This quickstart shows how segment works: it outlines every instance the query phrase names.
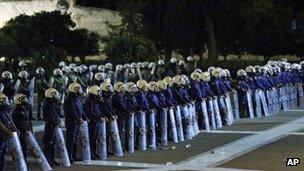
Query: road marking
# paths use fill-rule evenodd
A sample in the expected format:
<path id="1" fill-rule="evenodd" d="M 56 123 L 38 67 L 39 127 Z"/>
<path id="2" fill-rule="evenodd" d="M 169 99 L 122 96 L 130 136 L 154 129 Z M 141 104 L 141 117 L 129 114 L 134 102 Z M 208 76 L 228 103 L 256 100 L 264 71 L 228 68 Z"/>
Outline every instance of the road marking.
<path id="1" fill-rule="evenodd" d="M 130 162 L 113 161 L 97 161 L 95 160 L 90 163 L 76 162 L 75 163 L 75 164 L 86 165 L 92 165 L 109 166 L 125 167 L 129 167 L 144 168 L 154 168 L 163 167 L 167 165 L 159 164 L 142 163 Z"/>
<path id="2" fill-rule="evenodd" d="M 287 135 L 304 135 L 304 132 L 290 132 L 292 133 L 287 133 Z"/>
<path id="3" fill-rule="evenodd" d="M 207 133 L 218 133 L 233 134 L 257 134 L 261 132 L 262 131 L 245 131 L 231 130 L 212 130 L 209 132 L 204 132 Z"/>
<path id="4" fill-rule="evenodd" d="M 300 118 L 289 122 L 261 132 L 254 135 L 248 136 L 220 147 L 214 149 L 199 155 L 193 157 L 185 161 L 179 163 L 171 167 L 174 169 L 180 166 L 189 166 L 212 167 L 223 163 L 233 159 L 239 156 L 271 142 L 273 142 L 283 137 L 287 137 L 288 133 L 294 132 L 300 130 L 304 128 L 304 117 Z"/>

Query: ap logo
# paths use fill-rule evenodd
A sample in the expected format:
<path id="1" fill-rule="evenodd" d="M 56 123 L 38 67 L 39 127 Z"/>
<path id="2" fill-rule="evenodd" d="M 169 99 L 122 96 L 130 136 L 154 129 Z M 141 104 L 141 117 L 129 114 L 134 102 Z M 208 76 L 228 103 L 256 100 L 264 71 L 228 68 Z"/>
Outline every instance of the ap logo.
<path id="1" fill-rule="evenodd" d="M 300 164 L 300 159 L 298 158 L 287 158 L 286 162 L 286 166 L 298 166 L 296 165 Z"/>

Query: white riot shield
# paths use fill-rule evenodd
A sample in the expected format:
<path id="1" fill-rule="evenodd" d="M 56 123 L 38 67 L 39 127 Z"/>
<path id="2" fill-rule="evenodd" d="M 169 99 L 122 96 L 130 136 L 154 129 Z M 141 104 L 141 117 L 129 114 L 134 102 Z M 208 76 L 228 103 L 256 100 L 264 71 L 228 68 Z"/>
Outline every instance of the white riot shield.
<path id="1" fill-rule="evenodd" d="M 176 106 L 175 115 L 175 117 L 177 125 L 177 132 L 179 140 L 179 142 L 183 142 L 184 140 L 184 133 L 182 120 L 180 106 Z"/>
<path id="2" fill-rule="evenodd" d="M 227 117 L 229 118 L 230 126 L 232 124 L 234 120 L 233 116 L 233 112 L 230 98 L 229 94 L 227 93 L 225 97 L 225 101 L 227 109 L 228 115 Z"/>
<path id="3" fill-rule="evenodd" d="M 26 137 L 28 148 L 33 154 L 40 167 L 43 171 L 48 171 L 52 170 L 52 169 L 48 162 L 39 145 L 36 140 L 36 139 L 31 132 L 28 132 Z"/>
<path id="4" fill-rule="evenodd" d="M 81 123 L 80 128 L 80 138 L 81 144 L 80 142 L 81 146 L 83 155 L 83 162 L 85 163 L 89 163 L 91 162 L 91 158 L 90 147 L 89 138 L 88 125 L 87 121 L 83 121 L 83 123 Z"/>
<path id="5" fill-rule="evenodd" d="M 268 90 L 267 89 L 266 94 L 268 105 L 269 114 L 272 115 L 274 115 L 274 111 L 273 107 L 274 101 L 273 100 L 272 91 Z"/>
<path id="6" fill-rule="evenodd" d="M 8 150 L 12 156 L 15 164 L 16 166 L 16 170 L 19 171 L 27 171 L 27 165 L 25 161 L 21 146 L 17 132 L 14 132 L 12 137 L 7 141 Z"/>
<path id="7" fill-rule="evenodd" d="M 29 102 L 29 103 L 33 108 L 34 102 L 34 95 L 35 81 L 35 77 L 34 77 L 30 80 L 28 90 L 29 88 L 29 93 L 30 93 L 28 98 Z"/>
<path id="8" fill-rule="evenodd" d="M 235 92 L 233 94 L 233 111 L 235 119 L 240 119 L 239 107 L 238 94 L 239 93 Z"/>
<path id="9" fill-rule="evenodd" d="M 257 117 L 262 117 L 261 104 L 260 95 L 259 94 L 259 90 L 256 90 L 254 95 L 255 99 L 255 112 Z"/>
<path id="10" fill-rule="evenodd" d="M 262 104 L 263 109 L 264 113 L 265 116 L 269 116 L 269 112 L 266 100 L 265 96 L 264 91 L 260 90 L 259 93 Z"/>
<path id="11" fill-rule="evenodd" d="M 213 105 L 215 113 L 216 123 L 217 128 L 219 128 L 223 127 L 221 117 L 219 108 L 218 104 L 218 100 L 217 102 L 218 99 L 214 99 L 213 101 Z"/>
<path id="12" fill-rule="evenodd" d="M 302 110 L 304 106 L 304 98 L 303 89 L 303 85 L 302 84 L 298 84 L 297 86 L 298 90 L 298 105 Z"/>
<path id="13" fill-rule="evenodd" d="M 247 100 L 247 104 L 249 115 L 250 118 L 254 118 L 254 113 L 252 100 L 252 96 L 250 95 L 252 95 L 252 91 L 250 90 L 249 89 L 246 93 Z"/>
<path id="14" fill-rule="evenodd" d="M 215 130 L 216 128 L 216 124 L 215 113 L 214 108 L 213 101 L 212 99 L 208 99 L 208 112 L 211 119 L 210 118 L 211 122 L 211 126 L 212 130 Z"/>
<path id="15" fill-rule="evenodd" d="M 176 124 L 174 115 L 174 111 L 171 107 L 169 110 L 169 117 L 171 125 L 171 134 L 173 135 L 171 135 L 174 142 L 174 143 L 178 143 L 178 138 Z"/>
<path id="16" fill-rule="evenodd" d="M 204 127 L 206 131 L 206 132 L 210 132 L 210 127 L 208 114 L 206 101 L 204 98 L 201 103 L 202 112 L 203 116 L 203 123 L 202 127 Z"/>
<path id="17" fill-rule="evenodd" d="M 21 81 L 18 79 L 15 84 L 14 86 L 15 94 L 16 94 L 20 87 Z"/>
<path id="18" fill-rule="evenodd" d="M 55 129 L 56 144 L 57 144 L 61 158 L 62 162 L 65 167 L 67 167 L 71 166 L 69 158 L 66 147 L 65 141 L 63 136 L 62 129 L 58 126 L 56 126 Z"/>
<path id="19" fill-rule="evenodd" d="M 279 96 L 281 103 L 282 101 L 283 111 L 287 111 L 288 110 L 287 97 L 285 90 L 285 87 L 281 87 L 279 90 Z"/>

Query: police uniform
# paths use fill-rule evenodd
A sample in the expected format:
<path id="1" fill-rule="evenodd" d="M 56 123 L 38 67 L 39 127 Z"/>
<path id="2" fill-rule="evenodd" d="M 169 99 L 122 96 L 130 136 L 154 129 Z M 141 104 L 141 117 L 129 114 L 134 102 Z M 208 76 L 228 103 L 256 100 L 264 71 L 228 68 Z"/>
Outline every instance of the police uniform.
<path id="1" fill-rule="evenodd" d="M 4 88 L 2 92 L 7 96 L 11 103 L 12 101 L 13 103 L 13 98 L 15 94 L 14 81 L 12 75 L 12 73 L 8 71 L 4 71 L 2 74 L 1 84 L 3 84 Z"/>
<path id="2" fill-rule="evenodd" d="M 45 122 L 45 126 L 43 139 L 44 147 L 44 152 L 47 159 L 51 166 L 55 166 L 60 165 L 56 160 L 55 162 L 55 151 L 56 141 L 55 128 L 60 125 L 60 115 L 59 117 L 60 111 L 60 105 L 59 98 L 60 98 L 59 94 L 57 90 L 53 88 L 50 88 L 45 91 L 45 97 L 44 104 L 42 108 L 43 112 L 43 118 Z"/>
<path id="3" fill-rule="evenodd" d="M 44 98 L 44 94 L 46 90 L 47 90 L 49 86 L 48 87 L 48 83 L 44 75 L 44 71 L 43 68 L 39 67 L 36 72 L 36 75 L 35 80 L 37 87 L 38 103 L 37 115 L 37 119 L 42 120 L 41 114 L 42 112 L 42 108 L 43 104 L 42 103 Z"/>
<path id="4" fill-rule="evenodd" d="M 99 135 L 100 133 L 98 131 L 98 123 L 108 120 L 105 117 L 101 107 L 101 94 L 100 87 L 98 86 L 93 86 L 89 88 L 89 94 L 84 106 L 86 115 L 90 121 L 89 124 L 89 130 L 91 154 L 93 158 L 93 159 L 97 159 L 101 156 L 98 156 L 97 149 L 97 141 L 99 141 Z"/>
<path id="5" fill-rule="evenodd" d="M 77 157 L 77 143 L 76 143 L 80 125 L 85 120 L 87 120 L 87 117 L 84 112 L 82 101 L 81 93 L 83 93 L 81 86 L 77 83 L 73 83 L 69 85 L 69 93 L 65 100 L 64 107 L 65 117 L 66 133 L 67 145 L 67 149 L 71 163 L 73 163 L 73 161 L 77 161 L 81 160 Z"/>
<path id="6" fill-rule="evenodd" d="M 27 151 L 26 136 L 26 135 L 28 131 L 32 131 L 32 124 L 31 120 L 32 116 L 32 110 L 30 105 L 28 102 L 26 95 L 22 94 L 16 94 L 14 98 L 15 103 L 16 105 L 12 113 L 12 115 L 13 121 L 16 126 L 16 128 L 20 131 L 20 135 L 19 136 L 21 145 L 25 160 L 26 160 Z"/>
<path id="7" fill-rule="evenodd" d="M 0 94 L 1 105 L 0 106 L 0 171 L 3 171 L 4 169 L 5 160 L 6 144 L 7 140 L 11 137 L 12 133 L 13 132 L 17 131 L 17 130 L 12 120 L 9 115 L 10 115 L 9 100 L 4 94 Z"/>

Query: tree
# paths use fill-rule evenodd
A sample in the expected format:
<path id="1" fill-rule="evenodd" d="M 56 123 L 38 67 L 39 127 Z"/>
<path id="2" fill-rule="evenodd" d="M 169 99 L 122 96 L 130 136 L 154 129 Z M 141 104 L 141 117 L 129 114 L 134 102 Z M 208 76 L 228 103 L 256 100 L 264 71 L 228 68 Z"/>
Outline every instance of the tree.
<path id="1" fill-rule="evenodd" d="M 33 59 L 36 64 L 57 64 L 60 60 L 64 60 L 68 56 L 80 56 L 83 61 L 87 55 L 95 55 L 99 53 L 99 41 L 100 37 L 97 33 L 91 32 L 85 29 L 75 29 L 75 24 L 72 20 L 70 14 L 62 14 L 58 11 L 51 12 L 42 12 L 34 14 L 33 16 L 21 15 L 9 21 L 6 26 L 0 29 L 0 56 L 29 58 Z"/>
<path id="2" fill-rule="evenodd" d="M 294 1 L 278 0 L 250 0 L 246 1 L 238 0 L 194 0 L 190 1 L 182 0 L 166 0 L 162 1 L 158 0 L 154 1 L 148 0 L 137 1 L 133 0 L 125 0 L 122 6 L 122 11 L 131 11 L 134 13 L 142 14 L 143 18 L 143 36 L 151 40 L 155 43 L 158 52 L 164 51 L 168 57 L 172 50 L 178 49 L 183 55 L 202 54 L 207 46 L 208 52 L 208 61 L 214 64 L 218 59 L 218 55 L 236 54 L 240 56 L 244 53 L 251 53 L 265 56 L 265 59 L 272 55 L 294 53 L 300 54 L 304 40 L 302 35 L 304 26 L 303 21 L 303 2 L 299 0 Z M 296 30 L 292 31 L 291 25 L 293 21 L 297 24 Z"/>
<path id="3" fill-rule="evenodd" d="M 104 46 L 103 52 L 107 55 L 109 61 L 113 63 L 127 63 L 131 61 L 154 61 L 156 56 L 154 43 L 142 35 L 143 34 L 142 15 L 129 11 L 128 12 L 122 13 L 123 17 L 122 24 L 118 26 L 112 26 L 113 30 L 108 37 L 104 37 L 105 48 Z"/>

